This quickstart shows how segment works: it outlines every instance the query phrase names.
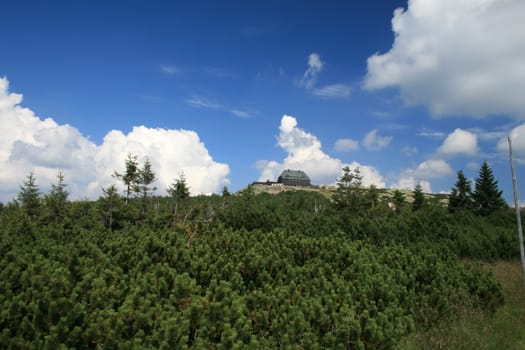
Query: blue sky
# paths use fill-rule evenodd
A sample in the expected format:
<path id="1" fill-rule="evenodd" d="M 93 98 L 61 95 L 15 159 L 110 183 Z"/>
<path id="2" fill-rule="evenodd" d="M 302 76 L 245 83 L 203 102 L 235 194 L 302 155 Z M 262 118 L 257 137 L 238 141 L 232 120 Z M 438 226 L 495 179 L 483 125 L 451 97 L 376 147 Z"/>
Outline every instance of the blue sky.
<path id="1" fill-rule="evenodd" d="M 225 184 L 234 192 L 259 179 L 274 178 L 285 168 L 304 169 L 316 184 L 334 184 L 343 165 L 360 166 L 367 184 L 412 189 L 419 181 L 427 191 L 444 192 L 454 184 L 457 170 L 461 169 L 473 180 L 483 159 L 489 161 L 508 201 L 512 198 L 505 137 L 512 132 L 518 159 L 518 182 L 525 169 L 525 102 L 525 29 L 521 19 L 525 16 L 525 5 L 520 0 L 416 0 L 408 1 L 73 1 L 21 1 L 4 3 L 0 31 L 3 43 L 0 56 L 0 122 L 4 140 L 0 142 L 0 201 L 10 201 L 27 174 L 33 170 L 44 191 L 60 170 L 64 172 L 74 198 L 97 198 L 101 189 L 115 181 L 109 175 L 122 168 L 127 153 L 137 154 L 141 160 L 150 157 L 159 177 L 157 184 L 160 194 L 183 170 L 194 193 L 219 192 Z"/>

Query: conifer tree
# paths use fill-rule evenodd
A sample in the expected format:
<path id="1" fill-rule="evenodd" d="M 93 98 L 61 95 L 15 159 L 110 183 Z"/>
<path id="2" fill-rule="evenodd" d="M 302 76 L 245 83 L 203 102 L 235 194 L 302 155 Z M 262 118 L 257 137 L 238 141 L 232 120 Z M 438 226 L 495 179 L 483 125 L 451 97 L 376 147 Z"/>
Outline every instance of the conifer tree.
<path id="1" fill-rule="evenodd" d="M 187 184 L 184 172 L 181 172 L 178 179 L 171 185 L 170 186 L 167 191 L 170 195 L 174 199 L 179 201 L 184 199 L 189 198 L 190 194 L 188 185 Z"/>
<path id="2" fill-rule="evenodd" d="M 173 205 L 173 224 L 175 224 L 177 220 L 177 216 L 180 204 L 190 196 L 189 188 L 187 185 L 185 177 L 184 172 L 181 172 L 178 179 L 172 184 L 170 186 L 167 190 L 168 194 L 171 196 Z"/>
<path id="3" fill-rule="evenodd" d="M 111 185 L 106 189 L 102 189 L 103 193 L 103 197 L 101 198 L 101 202 L 103 214 L 105 216 L 107 224 L 109 229 L 112 230 L 114 225 L 114 217 L 118 210 L 118 205 L 121 200 L 117 189 L 115 185 Z"/>
<path id="4" fill-rule="evenodd" d="M 38 214 L 41 202 L 41 196 L 39 188 L 36 183 L 36 179 L 32 171 L 27 177 L 26 181 L 20 186 L 20 190 L 17 197 L 17 200 L 21 205 L 23 209 L 30 219 L 35 219 Z"/>
<path id="5" fill-rule="evenodd" d="M 148 205 L 150 193 L 156 190 L 156 187 L 151 187 L 151 184 L 157 180 L 153 171 L 151 163 L 147 157 L 143 166 L 143 167 L 139 169 L 136 187 L 136 192 L 141 193 L 142 197 L 142 215 L 145 215 L 148 209 Z"/>
<path id="6" fill-rule="evenodd" d="M 498 209 L 506 207 L 506 203 L 502 196 L 502 191 L 499 190 L 497 181 L 494 177 L 492 170 L 486 161 L 484 161 L 480 168 L 478 176 L 475 181 L 475 190 L 473 194 L 474 203 L 480 214 L 487 215 Z"/>
<path id="7" fill-rule="evenodd" d="M 152 165 L 148 157 L 146 159 L 143 166 L 138 172 L 137 183 L 138 188 L 142 194 L 145 199 L 148 195 L 148 193 L 156 190 L 156 187 L 150 187 L 151 184 L 156 181 L 156 177 L 152 169 Z"/>
<path id="8" fill-rule="evenodd" d="M 345 166 L 342 170 L 343 170 L 343 175 L 337 181 L 337 187 L 336 191 L 334 195 L 334 201 L 336 205 L 339 209 L 349 208 L 358 209 L 362 201 L 362 177 L 358 168 L 351 170 L 349 166 Z"/>
<path id="9" fill-rule="evenodd" d="M 424 196 L 422 187 L 420 183 L 417 183 L 417 184 L 414 189 L 413 194 L 412 210 L 415 211 L 422 209 L 425 205 L 426 204 L 426 200 Z"/>
<path id="10" fill-rule="evenodd" d="M 128 154 L 127 158 L 125 162 L 126 169 L 124 175 L 117 172 L 114 173 L 114 177 L 118 178 L 122 180 L 126 186 L 126 204 L 128 204 L 131 194 L 138 191 L 138 184 L 140 179 L 140 175 L 138 163 L 136 155 Z"/>
<path id="11" fill-rule="evenodd" d="M 472 208 L 473 204 L 471 186 L 470 182 L 465 176 L 461 169 L 457 173 L 457 180 L 455 184 L 451 189 L 451 194 L 450 192 L 448 207 L 450 210 L 461 209 L 468 209 Z"/>
<path id="12" fill-rule="evenodd" d="M 49 193 L 46 197 L 46 204 L 48 205 L 52 218 L 57 219 L 64 218 L 66 214 L 69 193 L 66 189 L 67 185 L 64 180 L 64 175 L 62 171 L 60 171 L 57 176 L 58 180 L 56 184 L 53 184 Z"/>
<path id="13" fill-rule="evenodd" d="M 405 207 L 406 201 L 405 195 L 400 190 L 396 189 L 393 194 L 392 198 L 394 206 L 396 211 L 400 211 Z"/>

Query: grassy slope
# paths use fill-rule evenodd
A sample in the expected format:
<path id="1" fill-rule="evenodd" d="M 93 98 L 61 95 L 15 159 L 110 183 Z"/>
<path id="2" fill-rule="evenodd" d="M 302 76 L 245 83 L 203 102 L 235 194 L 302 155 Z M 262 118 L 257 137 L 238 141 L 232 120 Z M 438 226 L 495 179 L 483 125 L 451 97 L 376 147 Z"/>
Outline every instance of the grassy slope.
<path id="1" fill-rule="evenodd" d="M 502 284 L 505 297 L 505 304 L 493 315 L 488 315 L 481 312 L 467 311 L 454 321 L 440 326 L 428 332 L 420 332 L 412 335 L 404 340 L 399 348 L 404 350 L 421 349 L 494 349 L 501 350 L 525 349 L 525 289 L 522 277 L 520 261 L 507 262 L 503 261 L 492 264 L 488 264 L 487 268 L 493 272 L 495 278 Z"/>

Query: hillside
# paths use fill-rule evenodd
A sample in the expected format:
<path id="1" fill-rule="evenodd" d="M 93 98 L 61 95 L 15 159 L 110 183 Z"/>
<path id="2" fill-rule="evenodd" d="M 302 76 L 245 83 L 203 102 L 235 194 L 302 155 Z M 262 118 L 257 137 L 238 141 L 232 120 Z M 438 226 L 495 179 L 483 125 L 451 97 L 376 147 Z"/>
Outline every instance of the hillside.
<path id="1" fill-rule="evenodd" d="M 338 188 L 335 186 L 288 186 L 282 185 L 272 186 L 260 184 L 254 184 L 250 185 L 255 194 L 263 193 L 274 194 L 291 191 L 298 191 L 315 192 L 327 197 L 327 198 L 331 198 L 334 192 Z M 424 195 L 428 200 L 438 202 L 444 205 L 448 205 L 448 194 L 426 193 Z M 377 190 L 379 195 L 382 199 L 392 198 L 395 191 L 395 189 L 382 189 L 378 188 Z M 399 189 L 399 191 L 404 194 L 405 198 L 409 202 L 413 201 L 413 190 Z M 369 188 L 363 188 L 363 191 L 369 191 Z M 246 188 L 244 188 L 238 192 L 246 191 Z"/>

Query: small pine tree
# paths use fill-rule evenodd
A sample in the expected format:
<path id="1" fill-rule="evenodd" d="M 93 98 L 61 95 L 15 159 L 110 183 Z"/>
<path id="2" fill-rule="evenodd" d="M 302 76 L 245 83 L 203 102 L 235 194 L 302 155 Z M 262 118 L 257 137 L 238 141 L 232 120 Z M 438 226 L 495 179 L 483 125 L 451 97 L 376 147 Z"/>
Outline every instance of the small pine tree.
<path id="1" fill-rule="evenodd" d="M 139 170 L 137 179 L 137 183 L 138 187 L 144 198 L 148 197 L 148 193 L 156 190 L 156 187 L 150 187 L 151 184 L 156 181 L 156 177 L 152 169 L 152 166 L 149 158 L 146 158 L 143 167 Z"/>
<path id="2" fill-rule="evenodd" d="M 348 208 L 357 209 L 359 208 L 363 198 L 362 191 L 362 177 L 359 168 L 356 168 L 352 170 L 346 165 L 343 169 L 343 175 L 337 181 L 337 188 L 333 198 L 336 206 L 339 209 L 343 209 Z"/>
<path id="3" fill-rule="evenodd" d="M 487 215 L 498 209 L 506 207 L 506 203 L 502 196 L 502 191 L 499 190 L 497 181 L 494 177 L 492 170 L 486 161 L 484 161 L 480 168 L 478 176 L 475 181 L 475 189 L 473 196 L 475 206 L 481 215 Z"/>
<path id="4" fill-rule="evenodd" d="M 17 197 L 17 201 L 21 204 L 22 208 L 29 218 L 31 220 L 35 219 L 38 215 L 41 203 L 41 194 L 39 188 L 36 184 L 36 179 L 32 171 L 27 177 L 27 180 L 20 186 L 20 190 Z"/>
<path id="5" fill-rule="evenodd" d="M 425 206 L 426 202 L 426 201 L 421 184 L 419 182 L 415 187 L 413 193 L 412 211 L 416 211 L 421 209 Z"/>
<path id="6" fill-rule="evenodd" d="M 405 196 L 400 190 L 396 189 L 393 194 L 392 198 L 394 206 L 395 206 L 395 210 L 399 212 L 400 211 L 404 208 L 406 204 L 406 200 Z"/>
<path id="7" fill-rule="evenodd" d="M 126 186 L 126 204 L 128 204 L 131 194 L 138 191 L 138 185 L 140 178 L 140 173 L 137 159 L 137 155 L 128 154 L 125 164 L 126 169 L 124 174 L 122 174 L 115 172 L 113 176 L 122 180 Z"/>
<path id="8" fill-rule="evenodd" d="M 114 225 L 114 221 L 115 215 L 118 211 L 118 207 L 121 200 L 120 195 L 119 197 L 118 191 L 115 185 L 111 185 L 106 189 L 102 189 L 103 193 L 103 197 L 100 199 L 103 215 L 105 216 L 105 220 L 109 229 L 112 230 Z"/>
<path id="9" fill-rule="evenodd" d="M 184 172 L 181 172 L 178 179 L 167 189 L 167 191 L 173 199 L 177 200 L 178 201 L 183 200 L 187 198 L 189 198 L 190 194 L 188 185 L 187 184 Z"/>
<path id="10" fill-rule="evenodd" d="M 172 216 L 173 224 L 176 224 L 180 204 L 187 199 L 190 195 L 189 188 L 187 185 L 185 177 L 184 172 L 181 172 L 178 179 L 172 184 L 170 186 L 167 190 L 168 194 L 172 197 L 173 212 Z"/>
<path id="11" fill-rule="evenodd" d="M 461 169 L 457 173 L 457 181 L 451 189 L 451 194 L 450 192 L 448 207 L 451 211 L 459 209 L 468 209 L 472 208 L 473 204 L 471 188 L 470 182 L 465 176 Z"/>
<path id="12" fill-rule="evenodd" d="M 138 175 L 136 189 L 137 192 L 142 194 L 142 215 L 146 215 L 149 205 L 148 206 L 150 194 L 156 190 L 156 187 L 151 187 L 151 184 L 157 180 L 153 171 L 151 163 L 147 157 L 143 166 L 138 172 Z"/>
<path id="13" fill-rule="evenodd" d="M 67 209 L 67 205 L 69 193 L 66 189 L 67 185 L 64 180 L 64 174 L 60 171 L 57 176 L 58 182 L 52 185 L 50 192 L 46 197 L 46 203 L 49 208 L 51 217 L 55 219 L 61 219 L 65 217 Z"/>

